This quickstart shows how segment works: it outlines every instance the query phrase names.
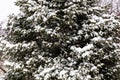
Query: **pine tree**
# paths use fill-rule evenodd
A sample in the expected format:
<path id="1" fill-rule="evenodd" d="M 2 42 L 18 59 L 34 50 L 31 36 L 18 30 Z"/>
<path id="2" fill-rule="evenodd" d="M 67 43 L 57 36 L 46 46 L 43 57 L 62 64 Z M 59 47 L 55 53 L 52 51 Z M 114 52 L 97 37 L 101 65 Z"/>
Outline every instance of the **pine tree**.
<path id="1" fill-rule="evenodd" d="M 119 40 L 115 36 L 120 29 L 119 27 L 120 25 L 119 20 L 118 22 L 117 17 L 106 14 L 104 14 L 104 9 L 100 8 L 101 7 L 96 7 L 95 0 L 17 0 L 16 5 L 20 7 L 21 12 L 18 16 L 12 15 L 8 21 L 8 27 L 7 29 L 8 33 L 6 45 L 3 50 L 4 53 L 6 53 L 10 61 L 15 64 L 11 65 L 6 77 L 6 80 L 118 80 L 120 76 L 116 73 L 119 73 L 119 56 L 117 51 L 115 41 Z"/>

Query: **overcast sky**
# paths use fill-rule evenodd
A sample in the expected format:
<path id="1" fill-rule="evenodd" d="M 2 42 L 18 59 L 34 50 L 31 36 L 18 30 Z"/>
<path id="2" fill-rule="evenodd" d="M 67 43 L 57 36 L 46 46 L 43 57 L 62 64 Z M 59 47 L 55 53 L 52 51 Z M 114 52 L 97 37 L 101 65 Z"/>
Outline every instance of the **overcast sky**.
<path id="1" fill-rule="evenodd" d="M 2 21 L 6 19 L 8 15 L 13 13 L 17 14 L 19 11 L 18 6 L 17 8 L 14 4 L 15 0 L 0 0 L 0 21 Z"/>

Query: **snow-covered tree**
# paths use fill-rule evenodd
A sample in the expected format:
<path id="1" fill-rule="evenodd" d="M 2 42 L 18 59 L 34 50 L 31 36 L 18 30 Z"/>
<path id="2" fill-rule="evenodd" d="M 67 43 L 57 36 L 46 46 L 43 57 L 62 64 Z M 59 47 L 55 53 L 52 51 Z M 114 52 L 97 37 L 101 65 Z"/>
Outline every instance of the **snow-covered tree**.
<path id="1" fill-rule="evenodd" d="M 117 17 L 113 15 L 105 14 L 103 9 L 99 7 L 95 4 L 95 0 L 17 0 L 16 5 L 20 7 L 21 12 L 18 16 L 12 15 L 8 21 L 8 29 L 7 27 L 8 35 L 6 38 L 7 42 L 6 40 L 0 42 L 4 45 L 3 52 L 7 55 L 9 59 L 12 63 L 6 77 L 6 80 L 119 80 L 119 55 L 116 48 L 117 44 L 114 42 L 120 39 L 115 36 L 120 29 L 120 24 Z"/>

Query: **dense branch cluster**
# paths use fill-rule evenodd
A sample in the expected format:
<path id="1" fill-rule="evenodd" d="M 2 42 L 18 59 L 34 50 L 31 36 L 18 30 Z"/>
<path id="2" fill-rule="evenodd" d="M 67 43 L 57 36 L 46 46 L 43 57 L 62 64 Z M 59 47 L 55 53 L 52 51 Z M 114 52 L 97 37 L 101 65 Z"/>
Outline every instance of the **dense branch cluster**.
<path id="1" fill-rule="evenodd" d="M 115 36 L 120 29 L 120 22 L 118 21 L 118 17 L 104 13 L 104 9 L 96 6 L 95 0 L 72 0 L 74 1 L 68 0 L 17 0 L 16 5 L 20 7 L 21 12 L 18 16 L 12 15 L 8 21 L 7 30 L 9 32 L 7 38 L 6 36 L 6 40 L 0 42 L 4 45 L 3 52 L 9 56 L 10 61 L 14 63 L 10 68 L 9 72 L 7 73 L 6 80 L 117 80 L 120 78 L 118 72 L 119 74 L 119 54 L 118 54 L 115 41 L 119 40 L 119 38 Z"/>

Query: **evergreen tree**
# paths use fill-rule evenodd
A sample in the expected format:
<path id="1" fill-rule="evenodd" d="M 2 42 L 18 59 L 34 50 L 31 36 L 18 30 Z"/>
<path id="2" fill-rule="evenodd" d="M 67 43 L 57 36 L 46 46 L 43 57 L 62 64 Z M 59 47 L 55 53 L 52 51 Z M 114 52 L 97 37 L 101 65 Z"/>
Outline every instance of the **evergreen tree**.
<path id="1" fill-rule="evenodd" d="M 8 21 L 8 26 L 7 30 L 9 35 L 6 37 L 7 41 L 3 51 L 8 56 L 10 61 L 15 64 L 11 65 L 6 77 L 6 80 L 119 80 L 119 75 L 116 73 L 119 73 L 119 56 L 117 51 L 115 42 L 119 39 L 115 36 L 120 29 L 120 24 L 117 17 L 109 15 L 104 13 L 104 9 L 100 8 L 101 7 L 96 7 L 95 0 L 17 0 L 16 5 L 20 7 L 21 12 L 18 16 L 12 15 Z"/>

